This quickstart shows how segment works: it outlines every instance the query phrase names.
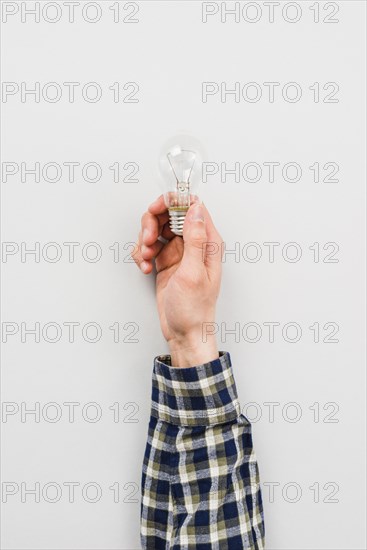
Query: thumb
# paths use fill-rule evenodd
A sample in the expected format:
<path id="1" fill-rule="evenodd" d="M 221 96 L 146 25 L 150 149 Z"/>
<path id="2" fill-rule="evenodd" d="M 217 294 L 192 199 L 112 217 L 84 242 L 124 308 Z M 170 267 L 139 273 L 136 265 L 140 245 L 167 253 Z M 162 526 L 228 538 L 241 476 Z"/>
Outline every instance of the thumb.
<path id="1" fill-rule="evenodd" d="M 185 217 L 183 229 L 184 252 L 182 261 L 186 268 L 193 269 L 197 269 L 204 265 L 205 253 L 205 249 L 207 241 L 207 232 L 205 215 L 205 211 L 202 204 L 196 203 L 190 207 Z"/>

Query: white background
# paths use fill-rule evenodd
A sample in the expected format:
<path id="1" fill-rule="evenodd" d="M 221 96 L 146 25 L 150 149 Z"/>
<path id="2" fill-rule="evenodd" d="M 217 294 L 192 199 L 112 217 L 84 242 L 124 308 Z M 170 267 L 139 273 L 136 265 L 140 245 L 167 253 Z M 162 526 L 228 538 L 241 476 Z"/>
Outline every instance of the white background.
<path id="1" fill-rule="evenodd" d="M 221 22 L 220 10 L 235 3 L 212 3 L 214 14 L 202 22 L 202 2 L 138 2 L 138 9 L 121 1 L 119 22 L 114 22 L 113 2 L 99 2 L 100 20 L 90 24 L 98 11 L 80 1 L 72 24 L 64 2 L 51 3 L 38 22 L 30 14 L 22 21 L 22 10 L 34 8 L 35 2 L 1 2 L 3 10 L 17 11 L 2 22 L 2 80 L 31 88 L 40 82 L 40 102 L 32 95 L 2 95 L 3 169 L 20 168 L 3 182 L 2 238 L 7 254 L 2 256 L 3 286 L 3 339 L 2 398 L 7 415 L 2 416 L 2 544 L 4 549 L 139 549 L 140 480 L 150 407 L 151 375 L 154 356 L 167 351 L 155 311 L 154 276 L 144 277 L 127 258 L 139 230 L 141 214 L 160 192 L 156 175 L 157 155 L 164 140 L 184 131 L 203 141 L 211 162 L 230 167 L 256 162 L 263 170 L 258 182 L 215 174 L 202 186 L 202 196 L 231 254 L 225 255 L 222 291 L 218 306 L 218 343 L 231 354 L 241 404 L 252 423 L 263 488 L 268 550 L 366 549 L 364 534 L 364 302 L 364 236 L 365 24 L 366 6 L 363 1 L 299 2 L 285 9 L 282 1 L 270 23 L 267 3 L 255 1 L 238 23 L 230 14 Z M 213 82 L 227 90 L 255 81 L 263 94 L 257 102 L 218 93 L 202 99 L 203 82 Z M 81 94 L 84 84 L 96 81 L 103 92 L 99 102 L 88 102 Z M 52 183 L 42 176 L 42 166 L 54 161 L 63 168 L 60 180 Z M 93 322 L 101 328 L 101 340 L 92 344 L 82 337 L 82 326 Z M 296 183 L 283 179 L 282 169 L 288 162 L 298 163 L 303 173 Z M 103 175 L 94 183 L 84 179 L 81 169 L 88 162 L 98 163 Z M 281 94 L 288 82 L 296 82 L 303 95 L 294 103 Z M 138 182 L 121 181 L 129 172 L 122 167 L 130 161 L 139 165 Z M 37 161 L 41 167 L 40 182 L 28 173 L 21 181 L 21 162 L 31 169 Z M 63 94 L 58 102 L 49 102 L 55 89 L 41 93 L 46 83 L 57 82 Z M 132 88 L 122 89 L 130 81 L 139 85 L 135 103 L 122 102 Z M 103 254 L 99 262 L 88 261 L 96 249 L 84 245 L 95 241 Z M 40 322 L 40 342 L 23 330 Z M 327 163 L 338 164 L 337 181 L 323 181 L 331 171 Z M 65 82 L 79 82 L 71 104 Z M 323 89 L 330 81 L 340 87 L 332 102 L 324 102 L 335 87 Z M 115 184 L 110 166 L 120 162 L 120 181 Z M 273 103 L 263 82 L 277 82 Z M 79 162 L 71 183 L 65 162 Z M 273 183 L 264 162 L 278 162 Z M 71 344 L 66 322 L 76 322 L 75 341 Z M 119 102 L 114 102 L 110 85 L 120 82 Z M 75 422 L 69 422 L 67 402 L 75 402 Z M 56 332 L 48 323 L 57 323 L 62 331 L 58 342 L 50 343 Z M 75 242 L 75 262 L 69 261 L 67 242 Z M 40 258 L 20 251 L 40 246 Z M 40 406 L 40 418 L 20 412 Z M 320 165 L 320 182 L 315 182 L 311 165 Z M 114 342 L 113 323 L 120 325 L 120 342 Z M 74 503 L 65 483 L 76 482 Z M 90 403 L 96 402 L 103 417 L 92 423 L 96 410 Z M 274 342 L 270 342 L 268 323 L 275 322 Z M 269 261 L 269 242 L 275 243 L 274 261 Z M 119 242 L 119 262 L 109 247 Z M 122 20 L 135 10 L 136 24 Z M 301 257 L 292 263 L 296 249 L 286 243 L 296 243 Z M 309 88 L 319 82 L 320 100 Z M 291 343 L 296 327 L 301 333 L 298 341 Z M 40 502 L 25 490 L 35 488 Z M 56 250 L 62 253 L 58 261 L 50 261 Z M 93 503 L 96 486 L 100 491 L 99 500 Z M 319 325 L 319 342 L 315 342 L 315 329 Z M 237 335 L 225 333 L 237 326 Z M 86 338 L 95 337 L 92 327 Z"/>

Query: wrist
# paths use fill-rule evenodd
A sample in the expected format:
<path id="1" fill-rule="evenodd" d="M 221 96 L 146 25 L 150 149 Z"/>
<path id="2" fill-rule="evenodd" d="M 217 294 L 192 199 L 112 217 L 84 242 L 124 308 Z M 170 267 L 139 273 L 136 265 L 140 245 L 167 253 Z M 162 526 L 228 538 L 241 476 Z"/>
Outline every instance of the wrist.
<path id="1" fill-rule="evenodd" d="M 214 335 L 207 336 L 204 343 L 201 333 L 200 335 L 191 335 L 184 338 L 170 340 L 168 343 L 171 357 L 171 365 L 180 368 L 195 366 L 215 360 L 219 357 L 218 346 Z"/>

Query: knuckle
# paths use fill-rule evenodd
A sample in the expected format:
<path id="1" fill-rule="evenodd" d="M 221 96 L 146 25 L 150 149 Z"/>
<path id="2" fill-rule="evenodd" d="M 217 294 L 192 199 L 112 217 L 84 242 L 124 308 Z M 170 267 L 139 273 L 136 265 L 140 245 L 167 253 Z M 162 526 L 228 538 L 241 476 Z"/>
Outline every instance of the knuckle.
<path id="1" fill-rule="evenodd" d="M 141 224 L 142 226 L 145 225 L 147 218 L 148 214 L 146 211 L 141 217 Z"/>
<path id="2" fill-rule="evenodd" d="M 193 228 L 190 234 L 190 241 L 193 245 L 201 248 L 205 243 L 205 238 L 203 237 L 203 233 L 200 228 Z"/>
<path id="3" fill-rule="evenodd" d="M 142 261 L 141 260 L 139 252 L 140 254 L 140 249 L 139 245 L 135 245 L 135 246 L 131 254 L 131 256 L 137 265 L 138 264 Z"/>

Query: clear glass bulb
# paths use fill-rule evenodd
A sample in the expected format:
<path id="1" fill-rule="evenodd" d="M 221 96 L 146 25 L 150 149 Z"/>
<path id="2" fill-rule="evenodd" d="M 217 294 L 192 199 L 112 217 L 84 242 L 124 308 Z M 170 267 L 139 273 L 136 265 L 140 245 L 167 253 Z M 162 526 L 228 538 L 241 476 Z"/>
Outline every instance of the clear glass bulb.
<path id="1" fill-rule="evenodd" d="M 161 151 L 159 159 L 159 164 L 160 174 L 162 178 L 163 192 L 165 203 L 169 212 L 170 226 L 173 233 L 182 237 L 184 220 L 188 209 L 194 202 L 201 202 L 198 195 L 199 186 L 202 179 L 202 165 L 204 158 L 204 153 L 202 145 L 195 138 L 185 135 L 181 135 L 172 138 L 166 142 Z"/>

